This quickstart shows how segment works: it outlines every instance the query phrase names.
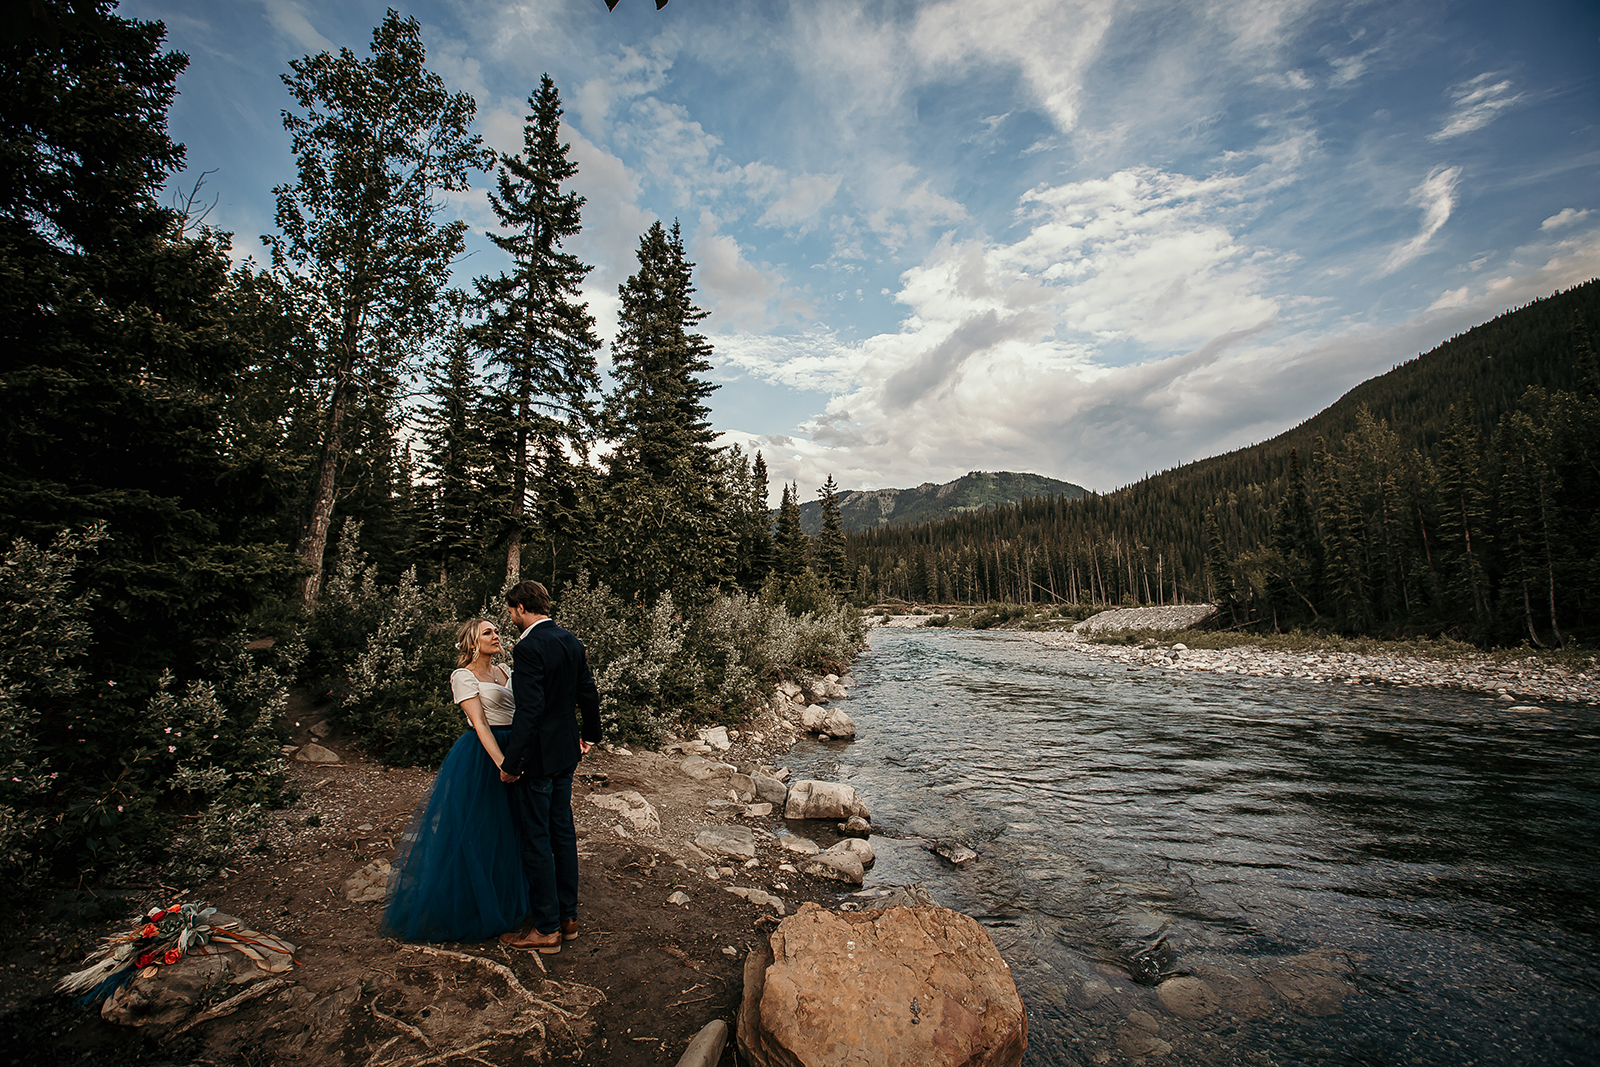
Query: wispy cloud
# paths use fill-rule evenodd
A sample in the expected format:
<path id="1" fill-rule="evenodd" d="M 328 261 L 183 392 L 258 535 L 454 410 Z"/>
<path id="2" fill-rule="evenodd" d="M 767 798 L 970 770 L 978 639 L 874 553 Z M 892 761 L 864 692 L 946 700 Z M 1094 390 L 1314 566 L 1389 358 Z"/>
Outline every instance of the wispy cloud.
<path id="1" fill-rule="evenodd" d="M 1454 208 L 1456 187 L 1461 173 L 1460 166 L 1447 168 L 1441 165 L 1434 168 L 1424 180 L 1413 189 L 1409 202 L 1422 207 L 1422 224 L 1417 234 L 1391 251 L 1379 270 L 1380 277 L 1393 273 L 1416 259 L 1424 253 L 1433 237 L 1447 222 Z"/>
<path id="2" fill-rule="evenodd" d="M 1513 93 L 1511 81 L 1493 73 L 1484 73 L 1468 81 L 1452 87 L 1449 92 L 1452 105 L 1452 111 L 1441 128 L 1429 137 L 1431 141 L 1440 142 L 1478 130 L 1490 124 L 1500 113 L 1524 100 L 1524 94 Z"/>
<path id="3" fill-rule="evenodd" d="M 314 27 L 301 5 L 293 0 L 260 0 L 270 22 L 280 31 L 309 53 L 316 53 L 336 50 L 336 46 Z"/>

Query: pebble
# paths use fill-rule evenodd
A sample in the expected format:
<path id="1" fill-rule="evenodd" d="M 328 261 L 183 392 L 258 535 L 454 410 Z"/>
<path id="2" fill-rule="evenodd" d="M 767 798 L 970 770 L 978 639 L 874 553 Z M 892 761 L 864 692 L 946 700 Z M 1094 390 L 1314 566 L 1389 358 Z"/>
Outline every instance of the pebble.
<path id="1" fill-rule="evenodd" d="M 1040 632 L 1027 635 L 1040 643 L 1104 661 L 1138 668 L 1230 674 L 1271 679 L 1293 679 L 1350 685 L 1379 683 L 1421 688 L 1451 688 L 1495 694 L 1501 703 L 1526 707 L 1530 701 L 1600 703 L 1600 682 L 1591 671 L 1577 672 L 1534 656 L 1502 661 L 1481 653 L 1468 653 L 1452 659 L 1431 659 L 1396 653 L 1366 654 L 1336 651 L 1286 651 L 1247 647 L 1217 650 L 1189 649 L 1183 645 L 1138 647 L 1101 644 L 1085 640 L 1081 634 Z"/>

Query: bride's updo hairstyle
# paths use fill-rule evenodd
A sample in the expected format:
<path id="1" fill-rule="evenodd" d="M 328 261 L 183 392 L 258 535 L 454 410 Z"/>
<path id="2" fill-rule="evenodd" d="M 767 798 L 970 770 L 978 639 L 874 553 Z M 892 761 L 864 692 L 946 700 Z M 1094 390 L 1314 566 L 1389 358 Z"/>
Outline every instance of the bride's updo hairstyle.
<path id="1" fill-rule="evenodd" d="M 467 667 L 476 657 L 476 647 L 483 626 L 490 624 L 490 620 L 479 618 L 472 618 L 463 623 L 458 631 L 456 642 L 458 654 L 457 668 Z"/>

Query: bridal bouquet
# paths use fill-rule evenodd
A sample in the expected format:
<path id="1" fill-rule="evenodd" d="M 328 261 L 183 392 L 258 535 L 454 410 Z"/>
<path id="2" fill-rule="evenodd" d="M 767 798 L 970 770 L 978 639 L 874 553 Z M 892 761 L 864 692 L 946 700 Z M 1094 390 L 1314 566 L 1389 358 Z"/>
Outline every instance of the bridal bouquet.
<path id="1" fill-rule="evenodd" d="M 209 954 L 226 950 L 238 951 L 263 969 L 271 971 L 286 969 L 293 964 L 293 946 L 281 939 L 241 929 L 237 919 L 218 915 L 216 909 L 195 903 L 151 909 L 135 928 L 107 938 L 88 966 L 63 978 L 57 985 L 58 992 L 81 995 L 80 1002 L 89 1006 L 109 997 L 138 974 L 153 978 L 159 967 L 178 963 L 192 949 Z"/>

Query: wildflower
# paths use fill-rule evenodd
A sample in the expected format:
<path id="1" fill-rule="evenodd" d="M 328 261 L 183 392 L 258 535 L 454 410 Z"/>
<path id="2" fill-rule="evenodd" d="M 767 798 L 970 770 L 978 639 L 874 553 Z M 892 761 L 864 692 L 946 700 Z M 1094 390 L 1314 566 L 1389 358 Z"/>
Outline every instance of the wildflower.
<path id="1" fill-rule="evenodd" d="M 168 745 L 167 749 L 169 753 L 175 753 L 176 749 L 176 745 Z"/>

